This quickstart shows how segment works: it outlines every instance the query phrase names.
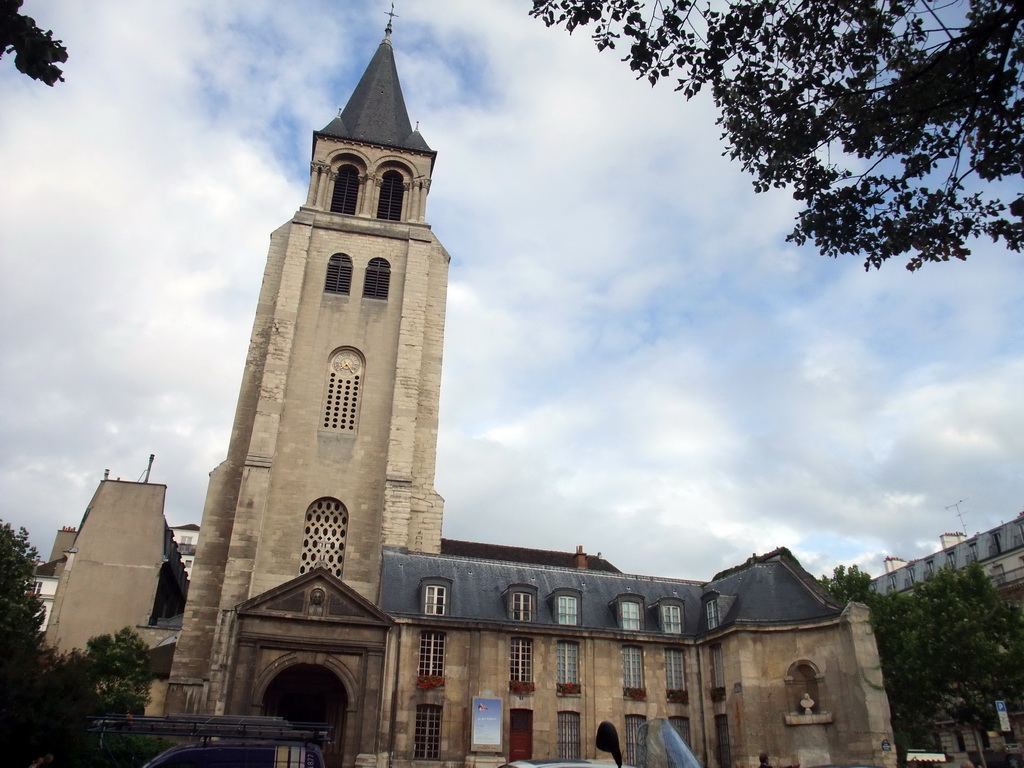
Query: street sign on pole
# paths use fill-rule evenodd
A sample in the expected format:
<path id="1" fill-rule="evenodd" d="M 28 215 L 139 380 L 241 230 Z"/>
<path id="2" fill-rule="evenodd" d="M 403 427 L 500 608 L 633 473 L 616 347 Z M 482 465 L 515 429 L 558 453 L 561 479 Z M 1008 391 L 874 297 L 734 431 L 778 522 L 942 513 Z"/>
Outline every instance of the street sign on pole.
<path id="1" fill-rule="evenodd" d="M 996 699 L 995 704 L 1000 725 L 1000 730 L 1003 732 L 1011 732 L 1011 727 L 1010 725 L 1005 701 Z"/>

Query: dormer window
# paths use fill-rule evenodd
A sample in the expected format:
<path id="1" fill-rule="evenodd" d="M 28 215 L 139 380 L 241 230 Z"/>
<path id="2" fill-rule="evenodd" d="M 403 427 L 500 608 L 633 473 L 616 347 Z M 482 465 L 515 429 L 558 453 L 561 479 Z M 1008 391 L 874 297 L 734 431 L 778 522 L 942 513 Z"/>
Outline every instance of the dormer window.
<path id="1" fill-rule="evenodd" d="M 531 622 L 535 620 L 536 616 L 537 597 L 536 588 L 531 585 L 514 584 L 510 586 L 505 593 L 506 608 L 509 620 L 520 622 Z"/>
<path id="2" fill-rule="evenodd" d="M 674 634 L 678 634 L 682 633 L 682 606 L 675 603 L 662 603 L 659 607 L 659 613 L 662 633 Z"/>
<path id="3" fill-rule="evenodd" d="M 449 613 L 448 605 L 450 597 L 449 590 L 449 584 L 438 579 L 437 581 L 425 582 L 422 587 L 422 599 L 423 613 L 432 616 L 443 616 Z"/>
<path id="4" fill-rule="evenodd" d="M 534 595 L 529 592 L 514 592 L 512 596 L 512 614 L 511 618 L 515 621 L 523 621 L 528 622 L 533 621 L 534 615 Z"/>
<path id="5" fill-rule="evenodd" d="M 643 603 L 637 596 L 623 596 L 617 599 L 617 610 L 619 627 L 624 630 L 629 631 L 638 631 L 643 629 L 642 619 L 643 613 Z"/>
<path id="6" fill-rule="evenodd" d="M 707 601 L 705 609 L 707 624 L 707 629 L 711 630 L 719 626 L 719 609 L 717 596 Z"/>
<path id="7" fill-rule="evenodd" d="M 550 602 L 551 610 L 557 624 L 567 626 L 576 626 L 580 625 L 581 609 L 581 594 L 578 590 L 570 589 L 557 589 L 547 598 Z"/>

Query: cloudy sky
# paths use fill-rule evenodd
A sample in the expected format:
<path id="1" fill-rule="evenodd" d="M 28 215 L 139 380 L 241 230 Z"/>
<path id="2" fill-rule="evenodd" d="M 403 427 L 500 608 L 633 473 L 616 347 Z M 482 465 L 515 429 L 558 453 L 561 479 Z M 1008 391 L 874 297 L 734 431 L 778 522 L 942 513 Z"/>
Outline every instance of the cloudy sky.
<path id="1" fill-rule="evenodd" d="M 797 207 L 783 192 L 756 196 L 740 168 L 723 157 L 711 105 L 635 81 L 618 55 L 528 17 L 529 0 L 405 0 L 392 37 L 410 116 L 438 155 L 427 218 L 452 255 L 436 487 L 446 499 L 446 537 L 563 550 L 581 545 L 629 572 L 702 579 L 755 553 L 787 545 L 816 576 L 853 562 L 877 576 L 887 554 L 912 558 L 935 551 L 940 533 L 962 528 L 973 534 L 1016 516 L 1024 507 L 1024 258 L 982 242 L 968 262 L 930 266 L 912 275 L 898 262 L 867 274 L 857 258 L 839 262 L 784 243 Z M 137 481 L 154 453 L 153 481 L 168 484 L 167 517 L 172 524 L 199 522 L 209 471 L 224 457 L 270 233 L 305 201 L 311 136 L 342 107 L 384 33 L 386 3 L 269 0 L 150 2 L 27 0 L 25 10 L 68 45 L 67 81 L 52 89 L 19 75 L 7 57 L 0 61 L 0 519 L 26 527 L 44 555 L 61 525 L 77 525 L 102 474 Z"/>

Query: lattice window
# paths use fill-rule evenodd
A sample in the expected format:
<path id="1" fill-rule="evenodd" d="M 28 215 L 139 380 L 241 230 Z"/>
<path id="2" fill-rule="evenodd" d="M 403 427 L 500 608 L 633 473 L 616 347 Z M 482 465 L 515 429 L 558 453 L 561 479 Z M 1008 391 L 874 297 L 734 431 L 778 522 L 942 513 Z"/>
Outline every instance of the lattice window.
<path id="1" fill-rule="evenodd" d="M 685 677 L 685 672 L 684 655 L 682 650 L 677 648 L 665 648 L 665 664 L 666 686 L 667 690 L 685 690 L 686 686 Z"/>
<path id="2" fill-rule="evenodd" d="M 327 268 L 324 288 L 324 292 L 347 295 L 350 293 L 353 270 L 351 258 L 344 254 L 335 254 L 330 257 Z"/>
<path id="3" fill-rule="evenodd" d="M 559 595 L 557 598 L 557 620 L 560 625 L 572 625 L 574 626 L 578 624 L 578 600 L 576 596 L 568 595 Z"/>
<path id="4" fill-rule="evenodd" d="M 620 620 L 620 625 L 623 630 L 641 630 L 640 603 L 632 600 L 624 600 L 619 602 Z"/>
<path id="5" fill-rule="evenodd" d="M 623 673 L 623 688 L 644 688 L 642 651 L 641 647 L 629 646 L 623 646 L 622 651 Z"/>
<path id="6" fill-rule="evenodd" d="M 402 209 L 404 194 L 404 180 L 400 173 L 392 170 L 384 173 L 381 183 L 377 214 L 378 219 L 392 220 L 396 221 L 401 220 Z"/>
<path id="7" fill-rule="evenodd" d="M 666 604 L 661 606 L 661 614 L 662 632 L 667 633 L 678 634 L 682 632 L 682 610 L 681 606 L 673 604 Z"/>
<path id="8" fill-rule="evenodd" d="M 557 757 L 561 760 L 580 760 L 580 716 L 579 712 L 561 711 L 557 713 Z"/>
<path id="9" fill-rule="evenodd" d="M 447 589 L 444 585 L 430 584 L 425 586 L 424 593 L 424 613 L 428 615 L 436 615 L 440 616 L 446 614 Z"/>
<path id="10" fill-rule="evenodd" d="M 690 721 L 688 717 L 678 716 L 673 716 L 668 718 L 670 724 L 678 733 L 681 736 L 688 746 L 691 745 Z"/>
<path id="11" fill-rule="evenodd" d="M 365 273 L 362 297 L 387 300 L 389 294 L 390 272 L 390 265 L 388 261 L 382 258 L 374 258 L 369 261 Z"/>
<path id="12" fill-rule="evenodd" d="M 512 595 L 512 603 L 511 618 L 515 621 L 520 621 L 529 622 L 533 620 L 534 610 L 534 595 L 529 592 L 514 592 Z"/>
<path id="13" fill-rule="evenodd" d="M 579 665 L 578 661 L 579 653 L 579 647 L 578 643 L 567 641 L 558 641 L 556 647 L 556 663 L 557 683 L 579 683 Z"/>
<path id="14" fill-rule="evenodd" d="M 414 736 L 414 759 L 435 760 L 439 759 L 441 738 L 442 706 L 437 705 L 417 705 Z"/>
<path id="15" fill-rule="evenodd" d="M 715 715 L 716 748 L 718 760 L 718 765 L 722 768 L 730 768 L 731 764 L 731 752 L 728 721 L 727 715 Z"/>
<path id="16" fill-rule="evenodd" d="M 303 574 L 318 566 L 324 567 L 341 579 L 348 519 L 346 509 L 340 501 L 332 498 L 321 498 L 311 504 L 306 513 L 303 544 L 299 573 Z"/>
<path id="17" fill-rule="evenodd" d="M 625 763 L 632 765 L 639 765 L 640 761 L 640 757 L 641 729 L 647 719 L 642 715 L 625 715 Z"/>
<path id="18" fill-rule="evenodd" d="M 446 634 L 441 632 L 423 631 L 420 636 L 418 675 L 433 675 L 443 677 L 444 673 L 445 644 Z"/>
<path id="19" fill-rule="evenodd" d="M 719 608 L 717 598 L 712 598 L 706 603 L 705 607 L 707 623 L 707 628 L 710 630 L 718 627 L 719 623 Z"/>
<path id="20" fill-rule="evenodd" d="M 510 681 L 519 682 L 533 682 L 532 663 L 532 639 L 526 638 L 512 638 L 510 652 Z"/>
<path id="21" fill-rule="evenodd" d="M 328 366 L 322 428 L 343 431 L 356 431 L 364 364 L 362 356 L 354 349 L 347 348 L 338 351 L 332 357 Z"/>
<path id="22" fill-rule="evenodd" d="M 334 186 L 330 209 L 333 212 L 354 215 L 356 211 L 359 187 L 359 175 L 357 169 L 350 165 L 343 165 L 338 171 Z"/>

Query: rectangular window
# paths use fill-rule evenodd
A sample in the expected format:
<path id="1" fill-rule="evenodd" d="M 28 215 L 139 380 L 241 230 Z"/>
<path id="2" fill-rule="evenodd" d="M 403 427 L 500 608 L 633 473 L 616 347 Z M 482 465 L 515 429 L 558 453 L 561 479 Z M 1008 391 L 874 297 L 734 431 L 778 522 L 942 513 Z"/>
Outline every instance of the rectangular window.
<path id="1" fill-rule="evenodd" d="M 580 760 L 580 714 L 576 712 L 560 711 L 557 715 L 557 757 L 561 760 Z"/>
<path id="2" fill-rule="evenodd" d="M 37 580 L 34 585 L 34 594 L 38 595 L 42 593 L 43 582 Z"/>
<path id="3" fill-rule="evenodd" d="M 428 615 L 435 615 L 440 616 L 446 614 L 446 587 L 441 585 L 427 585 L 425 588 L 425 603 L 424 612 Z"/>
<path id="4" fill-rule="evenodd" d="M 440 751 L 441 723 L 442 707 L 437 705 L 417 705 L 414 736 L 414 759 L 438 760 Z"/>
<path id="5" fill-rule="evenodd" d="M 640 617 L 640 603 L 633 601 L 620 601 L 620 625 L 623 630 L 641 630 Z"/>
<path id="6" fill-rule="evenodd" d="M 721 645 L 715 645 L 711 647 L 712 675 L 712 686 L 718 688 L 725 687 L 724 668 L 723 654 Z"/>
<path id="7" fill-rule="evenodd" d="M 685 690 L 686 686 L 685 679 L 684 656 L 682 649 L 672 648 L 665 648 L 665 662 L 666 688 L 669 690 Z"/>
<path id="8" fill-rule="evenodd" d="M 708 601 L 705 607 L 706 612 L 707 624 L 707 629 L 713 629 L 719 627 L 719 616 L 717 599 L 713 599 Z"/>
<path id="9" fill-rule="evenodd" d="M 578 624 L 578 601 L 575 596 L 567 595 L 561 595 L 557 597 L 557 618 L 558 624 L 574 626 Z"/>
<path id="10" fill-rule="evenodd" d="M 951 550 L 946 553 L 947 561 L 947 566 L 951 569 L 955 569 L 956 565 L 955 556 L 955 551 Z"/>
<path id="11" fill-rule="evenodd" d="M 669 717 L 669 723 L 677 732 L 681 736 L 688 746 L 691 746 L 690 737 L 690 727 L 689 718 L 679 716 Z"/>
<path id="12" fill-rule="evenodd" d="M 990 556 L 994 556 L 1000 554 L 1002 551 L 1001 540 L 999 532 L 994 532 L 991 534 L 990 547 Z"/>
<path id="13" fill-rule="evenodd" d="M 977 542 L 971 542 L 968 546 L 968 562 L 970 563 L 977 562 L 978 557 L 977 552 Z"/>
<path id="14" fill-rule="evenodd" d="M 715 715 L 716 746 L 719 768 L 731 768 L 731 754 L 729 736 L 728 720 L 726 715 Z"/>
<path id="15" fill-rule="evenodd" d="M 680 606 L 676 605 L 662 605 L 661 612 L 662 632 L 667 633 L 678 634 L 682 632 L 682 611 Z"/>
<path id="16" fill-rule="evenodd" d="M 515 621 L 532 621 L 534 610 L 534 597 L 532 593 L 526 592 L 517 592 L 512 595 L 512 619 Z"/>
<path id="17" fill-rule="evenodd" d="M 423 631 L 420 636 L 418 675 L 444 676 L 445 634 L 440 632 L 431 632 Z"/>
<path id="18" fill-rule="evenodd" d="M 519 682 L 533 682 L 532 663 L 532 640 L 527 638 L 512 638 L 510 649 L 510 681 Z"/>
<path id="19" fill-rule="evenodd" d="M 623 646 L 622 651 L 623 673 L 623 688 L 644 688 L 643 671 L 642 650 L 640 647 L 628 646 Z"/>
<path id="20" fill-rule="evenodd" d="M 639 751 L 640 739 L 640 731 L 645 722 L 645 717 L 641 715 L 625 715 L 625 749 L 624 762 L 630 765 L 639 765 L 640 749 Z"/>
<path id="21" fill-rule="evenodd" d="M 578 643 L 566 641 L 558 641 L 556 647 L 557 683 L 579 683 L 578 662 L 579 648 Z"/>
<path id="22" fill-rule="evenodd" d="M 925 562 L 925 578 L 930 579 L 934 574 L 934 561 L 929 560 Z"/>

